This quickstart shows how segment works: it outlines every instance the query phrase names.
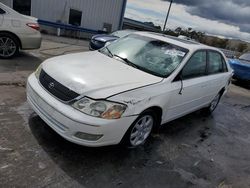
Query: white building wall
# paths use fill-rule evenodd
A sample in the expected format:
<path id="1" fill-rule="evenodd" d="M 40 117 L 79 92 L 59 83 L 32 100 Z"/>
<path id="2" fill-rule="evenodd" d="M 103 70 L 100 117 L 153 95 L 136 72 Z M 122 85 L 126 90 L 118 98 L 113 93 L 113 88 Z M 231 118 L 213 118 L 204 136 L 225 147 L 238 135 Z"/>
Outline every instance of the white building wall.
<path id="1" fill-rule="evenodd" d="M 123 0 L 32 0 L 32 5 L 31 12 L 32 16 L 34 16 L 40 19 L 55 22 L 59 20 L 63 23 L 68 23 L 70 8 L 82 11 L 82 20 L 81 27 L 89 29 L 98 30 L 102 30 L 103 26 L 103 23 L 108 23 L 112 24 L 112 30 L 117 30 L 119 27 L 120 19 L 122 11 Z"/>
<path id="2" fill-rule="evenodd" d="M 60 20 L 63 23 L 68 23 L 70 8 L 76 9 L 77 10 L 82 11 L 82 22 L 80 26 L 88 29 L 99 30 L 103 30 L 103 23 L 108 23 L 112 24 L 112 31 L 119 29 L 119 25 L 122 12 L 123 4 L 124 0 L 31 0 L 31 15 L 40 19 L 43 20 L 55 22 Z M 1 2 L 11 7 L 13 4 L 13 0 L 0 0 Z"/>

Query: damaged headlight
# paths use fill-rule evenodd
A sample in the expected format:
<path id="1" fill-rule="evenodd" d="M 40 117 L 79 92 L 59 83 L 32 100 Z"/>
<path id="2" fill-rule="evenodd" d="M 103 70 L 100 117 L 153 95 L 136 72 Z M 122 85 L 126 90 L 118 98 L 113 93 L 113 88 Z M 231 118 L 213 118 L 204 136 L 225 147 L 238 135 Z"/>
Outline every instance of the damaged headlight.
<path id="1" fill-rule="evenodd" d="M 36 68 L 35 75 L 38 80 L 42 69 L 42 65 L 41 63 L 37 69 Z"/>
<path id="2" fill-rule="evenodd" d="M 85 97 L 81 99 L 73 104 L 73 107 L 84 113 L 92 116 L 101 118 L 106 119 L 119 119 L 122 115 L 126 109 L 127 106 L 125 105 L 113 102 L 101 100 L 95 100 Z"/>

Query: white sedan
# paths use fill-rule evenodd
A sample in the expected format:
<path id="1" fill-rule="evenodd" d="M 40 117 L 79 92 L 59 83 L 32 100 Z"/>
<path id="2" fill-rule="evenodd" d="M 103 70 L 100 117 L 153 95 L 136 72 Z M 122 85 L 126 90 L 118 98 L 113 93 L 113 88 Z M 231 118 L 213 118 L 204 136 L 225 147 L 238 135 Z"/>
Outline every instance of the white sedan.
<path id="1" fill-rule="evenodd" d="M 41 36 L 39 29 L 39 24 L 37 23 L 37 19 L 32 17 L 23 15 L 18 13 L 17 12 L 1 3 L 0 4 L 0 58 L 10 58 L 18 54 L 20 49 L 26 50 L 31 49 L 36 49 L 40 48 L 42 39 Z"/>
<path id="2" fill-rule="evenodd" d="M 127 36 L 116 41 L 97 51 L 73 54 L 57 57 L 47 60 L 28 78 L 27 91 L 28 102 L 37 114 L 53 129 L 60 135 L 71 142 L 87 146 L 101 146 L 122 143 L 135 147 L 144 143 L 154 129 L 165 123 L 197 110 L 203 108 L 209 113 L 214 111 L 222 95 L 226 92 L 231 79 L 232 71 L 221 52 L 216 49 L 194 42 L 158 34 L 139 32 Z"/>

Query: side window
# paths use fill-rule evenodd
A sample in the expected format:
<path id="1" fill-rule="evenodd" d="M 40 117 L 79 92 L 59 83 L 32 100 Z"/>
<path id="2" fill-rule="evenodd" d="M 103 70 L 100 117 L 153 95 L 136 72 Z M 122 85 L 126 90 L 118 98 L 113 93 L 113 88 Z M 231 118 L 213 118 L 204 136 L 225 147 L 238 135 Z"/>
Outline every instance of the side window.
<path id="1" fill-rule="evenodd" d="M 193 55 L 184 67 L 182 71 L 182 75 L 183 79 L 195 78 L 196 77 L 204 76 L 206 71 L 206 51 L 199 51 L 194 54 Z"/>
<path id="2" fill-rule="evenodd" d="M 5 14 L 5 11 L 0 8 L 0 14 Z"/>
<path id="3" fill-rule="evenodd" d="M 224 72 L 223 60 L 221 54 L 217 52 L 213 51 L 209 51 L 208 54 L 209 59 L 208 68 L 208 74 L 214 74 L 222 72 Z"/>
<path id="4" fill-rule="evenodd" d="M 223 72 L 228 72 L 228 70 L 226 62 L 224 58 L 222 56 L 223 68 Z"/>

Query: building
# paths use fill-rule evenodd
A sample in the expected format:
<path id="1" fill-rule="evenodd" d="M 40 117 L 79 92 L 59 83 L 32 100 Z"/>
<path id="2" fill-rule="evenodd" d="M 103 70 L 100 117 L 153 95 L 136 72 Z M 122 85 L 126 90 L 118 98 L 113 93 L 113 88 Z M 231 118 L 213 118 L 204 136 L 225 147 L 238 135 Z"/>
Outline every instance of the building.
<path id="1" fill-rule="evenodd" d="M 17 11 L 23 14 L 30 15 L 36 17 L 40 20 L 46 22 L 58 23 L 71 25 L 83 28 L 90 30 L 99 31 L 105 31 L 109 32 L 117 30 L 121 28 L 125 11 L 127 0 L 0 0 L 3 3 Z"/>
<path id="2" fill-rule="evenodd" d="M 124 18 L 123 23 L 123 29 L 129 29 L 143 31 L 160 32 L 161 30 L 161 28 L 156 26 L 151 22 L 142 22 L 138 21 L 128 18 Z"/>

